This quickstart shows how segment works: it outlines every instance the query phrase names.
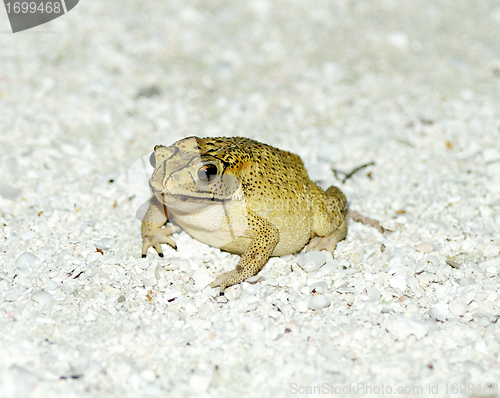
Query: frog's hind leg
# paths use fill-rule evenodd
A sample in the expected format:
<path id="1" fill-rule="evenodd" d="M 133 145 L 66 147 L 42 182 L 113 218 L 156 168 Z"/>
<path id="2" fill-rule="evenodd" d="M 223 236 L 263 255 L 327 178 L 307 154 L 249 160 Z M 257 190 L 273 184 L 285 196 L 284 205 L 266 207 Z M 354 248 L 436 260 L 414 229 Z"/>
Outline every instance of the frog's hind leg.
<path id="1" fill-rule="evenodd" d="M 312 239 L 306 249 L 308 251 L 315 250 L 317 251 L 326 250 L 333 254 L 336 247 L 337 243 L 346 237 L 348 228 L 348 204 L 345 196 L 339 188 L 332 186 L 325 191 L 326 196 L 325 207 L 326 213 L 329 220 L 329 224 L 327 228 L 323 228 L 323 231 L 314 231 L 319 235 Z"/>

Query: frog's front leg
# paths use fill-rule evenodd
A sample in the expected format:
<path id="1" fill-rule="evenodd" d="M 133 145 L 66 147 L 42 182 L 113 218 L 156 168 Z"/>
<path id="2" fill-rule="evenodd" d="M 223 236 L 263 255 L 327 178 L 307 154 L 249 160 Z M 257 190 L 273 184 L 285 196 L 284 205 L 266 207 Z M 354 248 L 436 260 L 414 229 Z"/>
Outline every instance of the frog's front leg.
<path id="1" fill-rule="evenodd" d="M 174 240 L 168 236 L 180 229 L 180 228 L 172 225 L 162 228 L 162 226 L 168 221 L 168 213 L 165 205 L 159 202 L 160 201 L 154 196 L 142 221 L 141 231 L 143 240 L 142 251 L 142 257 L 145 258 L 149 247 L 153 247 L 157 252 L 160 257 L 163 257 L 163 252 L 160 244 L 167 244 L 171 246 L 175 249 L 177 248 Z"/>
<path id="2" fill-rule="evenodd" d="M 248 228 L 245 235 L 252 237 L 252 241 L 249 247 L 242 255 L 235 269 L 220 275 L 209 285 L 213 288 L 219 287 L 222 294 L 226 288 L 241 282 L 252 276 L 256 275 L 265 265 L 279 241 L 279 231 L 273 224 L 259 216 L 254 212 L 248 209 Z"/>

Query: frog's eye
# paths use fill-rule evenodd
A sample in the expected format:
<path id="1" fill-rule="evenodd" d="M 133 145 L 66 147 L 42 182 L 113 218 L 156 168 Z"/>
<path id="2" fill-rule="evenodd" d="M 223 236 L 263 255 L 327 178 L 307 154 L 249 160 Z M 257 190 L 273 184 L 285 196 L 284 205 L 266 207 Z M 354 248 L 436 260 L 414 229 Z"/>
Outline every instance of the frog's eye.
<path id="1" fill-rule="evenodd" d="M 198 170 L 198 177 L 201 181 L 206 182 L 212 182 L 216 178 L 218 174 L 218 170 L 216 165 L 212 164 L 207 164 L 203 166 Z"/>

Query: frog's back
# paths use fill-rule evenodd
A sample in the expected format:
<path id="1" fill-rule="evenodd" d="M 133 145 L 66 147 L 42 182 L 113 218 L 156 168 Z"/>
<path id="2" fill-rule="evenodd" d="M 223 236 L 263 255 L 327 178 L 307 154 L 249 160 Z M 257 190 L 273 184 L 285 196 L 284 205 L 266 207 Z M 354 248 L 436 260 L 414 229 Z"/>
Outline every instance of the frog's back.
<path id="1" fill-rule="evenodd" d="M 272 255 L 281 255 L 285 253 L 292 253 L 301 249 L 311 237 L 313 219 L 312 214 L 313 202 L 316 196 L 324 193 L 309 178 L 303 162 L 299 156 L 294 154 L 247 138 L 237 137 L 233 138 L 217 138 L 201 146 L 203 151 L 219 158 L 228 165 L 226 173 L 231 173 L 241 181 L 247 207 L 276 226 L 280 234 L 280 241 Z"/>

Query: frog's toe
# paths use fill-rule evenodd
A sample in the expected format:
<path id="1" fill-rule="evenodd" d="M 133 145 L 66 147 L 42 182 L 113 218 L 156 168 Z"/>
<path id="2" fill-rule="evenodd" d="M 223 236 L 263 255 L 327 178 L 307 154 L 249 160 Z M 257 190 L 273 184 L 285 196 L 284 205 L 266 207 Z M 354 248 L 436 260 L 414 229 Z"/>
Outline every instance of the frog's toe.
<path id="1" fill-rule="evenodd" d="M 209 286 L 213 288 L 220 287 L 220 293 L 224 292 L 226 288 L 236 284 L 242 281 L 243 280 L 241 275 L 234 268 L 234 270 L 227 272 L 223 273 L 216 278 Z"/>
<path id="2" fill-rule="evenodd" d="M 164 235 L 163 233 L 157 233 L 157 234 L 145 236 L 143 237 L 142 256 L 143 258 L 146 257 L 147 251 L 149 247 L 153 247 L 156 251 L 160 257 L 163 257 L 163 253 L 162 249 L 161 244 L 167 244 L 176 249 L 177 247 L 175 241 L 169 237 Z"/>
<path id="3" fill-rule="evenodd" d="M 317 251 L 326 250 L 333 254 L 335 250 L 337 244 L 341 239 L 335 234 L 331 234 L 324 237 L 317 236 L 312 239 L 307 246 L 306 251 Z"/>

